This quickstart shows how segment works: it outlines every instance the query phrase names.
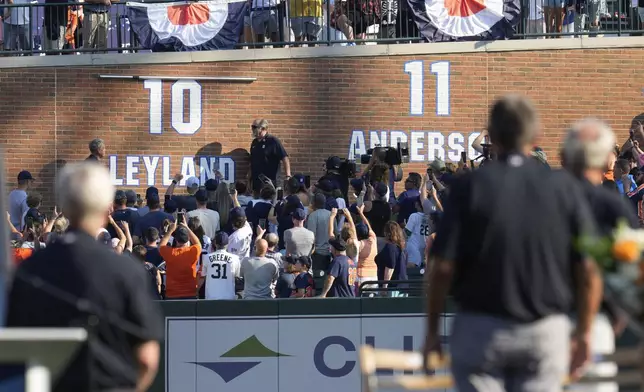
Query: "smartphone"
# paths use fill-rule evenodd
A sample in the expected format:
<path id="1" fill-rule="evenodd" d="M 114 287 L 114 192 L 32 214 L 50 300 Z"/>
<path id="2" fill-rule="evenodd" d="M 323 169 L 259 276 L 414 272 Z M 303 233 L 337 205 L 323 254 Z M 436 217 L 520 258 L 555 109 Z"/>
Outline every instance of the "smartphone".
<path id="1" fill-rule="evenodd" d="M 281 188 L 277 188 L 277 200 L 282 200 L 284 196 L 283 189 Z"/>
<path id="2" fill-rule="evenodd" d="M 467 154 L 465 151 L 461 153 L 461 159 L 464 164 L 467 164 Z"/>
<path id="3" fill-rule="evenodd" d="M 311 177 L 310 175 L 306 175 L 304 178 L 304 184 L 307 189 L 310 188 L 311 184 Z"/>
<path id="4" fill-rule="evenodd" d="M 184 221 L 185 219 L 185 213 L 183 212 L 178 212 L 177 215 L 177 222 L 180 223 Z"/>
<path id="5" fill-rule="evenodd" d="M 266 230 L 266 219 L 259 219 L 259 227 L 260 227 L 264 230 Z"/>
<path id="6" fill-rule="evenodd" d="M 229 192 L 231 195 L 235 193 L 236 188 L 235 183 L 230 183 L 229 185 L 228 183 Z"/>

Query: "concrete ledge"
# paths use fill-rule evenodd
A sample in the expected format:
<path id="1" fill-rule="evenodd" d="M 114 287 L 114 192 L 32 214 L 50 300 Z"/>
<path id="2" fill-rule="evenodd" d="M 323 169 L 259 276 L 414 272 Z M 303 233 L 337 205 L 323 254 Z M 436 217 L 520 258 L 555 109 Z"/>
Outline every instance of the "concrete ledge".
<path id="1" fill-rule="evenodd" d="M 319 58 L 392 56 L 415 56 L 466 53 L 524 51 L 629 48 L 644 48 L 644 36 L 642 37 L 614 37 L 542 39 L 511 40 L 483 42 L 425 43 L 386 45 L 342 46 L 311 48 L 268 48 L 264 49 L 166 53 L 109 54 L 9 57 L 0 58 L 0 68 L 61 67 L 161 64 L 179 64 L 228 61 L 256 61 Z"/>

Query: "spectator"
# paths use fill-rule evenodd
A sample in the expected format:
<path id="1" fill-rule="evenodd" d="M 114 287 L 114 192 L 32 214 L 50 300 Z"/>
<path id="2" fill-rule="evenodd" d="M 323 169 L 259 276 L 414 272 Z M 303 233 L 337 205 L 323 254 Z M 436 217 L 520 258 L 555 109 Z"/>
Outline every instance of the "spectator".
<path id="1" fill-rule="evenodd" d="M 159 251 L 166 264 L 166 299 L 195 299 L 197 291 L 197 267 L 201 254 L 201 247 L 199 238 L 190 230 L 185 221 L 185 215 L 177 227 L 177 221 L 173 222 L 171 229 L 164 236 L 159 245 Z M 173 239 L 173 247 L 167 245 L 172 235 Z"/>
<path id="2" fill-rule="evenodd" d="M 353 261 L 355 265 L 358 265 L 359 259 L 359 249 L 360 245 L 357 238 L 355 227 L 352 217 L 348 209 L 344 208 L 342 212 L 343 217 L 347 220 L 348 224 L 343 227 L 340 231 L 340 238 L 345 241 L 347 246 L 346 253 L 349 258 Z M 328 236 L 333 239 L 333 233 L 331 227 L 337 215 L 337 209 L 333 209 L 331 213 Z"/>
<path id="3" fill-rule="evenodd" d="M 302 174 L 295 174 L 292 178 L 288 180 L 286 186 L 288 195 L 295 195 L 299 198 L 301 203 L 308 215 L 308 208 L 311 203 L 311 196 L 307 188 L 306 181 L 307 177 Z"/>
<path id="4" fill-rule="evenodd" d="M 378 37 L 381 39 L 385 39 L 396 38 L 397 34 L 397 23 L 399 8 L 399 2 L 402 0 L 383 0 L 381 3 L 381 17 L 379 21 L 379 26 Z M 397 42 L 390 42 L 393 43 L 399 43 Z"/>
<path id="5" fill-rule="evenodd" d="M 220 219 L 220 227 L 228 232 L 228 229 L 231 225 L 230 218 L 230 212 L 233 207 L 233 200 L 230 194 L 227 184 L 223 182 L 219 184 L 215 193 L 215 211 L 219 211 L 218 212 Z"/>
<path id="6" fill-rule="evenodd" d="M 546 0 L 543 10 L 544 12 L 545 25 L 547 33 L 561 33 L 563 25 L 563 20 L 565 13 L 565 1 L 561 0 Z M 594 0 L 588 0 L 589 2 Z"/>
<path id="7" fill-rule="evenodd" d="M 153 264 L 147 261 L 147 253 L 146 246 L 138 245 L 133 248 L 132 255 L 138 260 L 143 263 L 144 267 L 150 278 L 150 286 L 152 289 L 152 298 L 156 300 L 161 299 L 161 291 L 162 281 L 160 273 L 157 267 Z"/>
<path id="8" fill-rule="evenodd" d="M 228 234 L 224 232 L 218 232 L 214 237 L 216 251 L 210 253 L 205 256 L 200 276 L 199 288 L 205 283 L 205 299 L 212 300 L 231 300 L 236 298 L 235 287 L 235 280 L 240 277 L 241 263 L 239 257 L 226 251 L 229 240 Z"/>
<path id="9" fill-rule="evenodd" d="M 297 275 L 294 280 L 294 291 L 291 297 L 300 298 L 315 297 L 315 282 L 310 272 L 311 264 L 311 258 L 308 256 L 302 256 L 297 259 L 297 263 L 295 267 Z"/>
<path id="10" fill-rule="evenodd" d="M 185 210 L 188 212 L 195 210 L 197 207 L 196 199 L 194 195 L 199 189 L 199 179 L 192 177 L 188 178 L 185 183 L 188 195 L 174 195 L 174 191 L 177 184 L 183 179 L 183 175 L 179 173 L 175 175 L 170 185 L 166 191 L 165 198 L 166 202 L 169 200 L 174 200 L 177 204 L 177 210 Z"/>
<path id="11" fill-rule="evenodd" d="M 297 263 L 297 258 L 290 256 L 286 256 L 284 259 L 283 270 L 280 270 L 279 275 L 275 287 L 275 296 L 278 298 L 290 298 L 293 294 L 295 290 L 295 280 L 298 274 L 296 263 Z"/>
<path id="12" fill-rule="evenodd" d="M 251 168 L 248 174 L 248 182 L 252 187 L 252 192 L 261 190 L 263 182 L 260 178 L 260 175 L 266 176 L 273 184 L 277 184 L 277 175 L 280 163 L 284 165 L 286 179 L 291 178 L 290 163 L 289 158 L 282 144 L 278 138 L 272 135 L 268 134 L 268 121 L 264 119 L 259 120 L 255 120 L 251 126 L 254 138 L 251 144 L 250 149 Z M 269 18 L 270 11 L 261 11 L 263 16 L 255 16 L 261 19 Z M 263 0 L 254 0 L 254 4 L 258 1 Z M 258 11 L 254 11 L 251 15 L 255 14 Z"/>
<path id="13" fill-rule="evenodd" d="M 100 53 L 105 51 L 108 47 L 108 34 L 109 20 L 111 4 L 111 0 L 86 0 L 84 7 L 83 34 L 84 48 L 89 49 L 98 49 L 93 53 Z"/>
<path id="14" fill-rule="evenodd" d="M 154 227 L 148 227 L 143 233 L 142 241 L 144 241 L 146 252 L 146 261 L 150 262 L 157 267 L 163 262 L 163 258 L 161 256 L 159 251 L 158 244 L 160 238 L 158 229 Z"/>
<path id="15" fill-rule="evenodd" d="M 202 254 L 206 254 L 211 252 L 212 244 L 211 238 L 206 235 L 202 223 L 198 217 L 189 217 L 188 220 L 188 226 L 193 233 L 199 238 L 202 250 Z"/>
<path id="16" fill-rule="evenodd" d="M 378 238 L 378 249 L 380 250 L 385 246 L 384 233 L 385 224 L 391 219 L 391 208 L 387 198 L 387 186 L 383 183 L 378 183 L 373 187 L 370 185 L 367 186 L 366 200 L 364 204 L 364 213 L 371 225 L 373 230 Z"/>
<path id="17" fill-rule="evenodd" d="M 607 189 L 611 191 L 613 191 L 619 194 L 619 190 L 615 181 L 611 180 L 605 180 L 602 182 L 602 186 Z"/>
<path id="18" fill-rule="evenodd" d="M 246 209 L 246 213 L 253 228 L 259 226 L 268 231 L 268 221 L 269 213 L 273 208 L 274 199 L 276 196 L 276 189 L 271 185 L 267 184 L 262 187 L 260 194 L 260 200 L 254 203 Z"/>
<path id="19" fill-rule="evenodd" d="M 30 218 L 33 222 L 37 222 L 44 226 L 45 222 L 45 216 L 39 210 L 42 203 L 42 195 L 37 192 L 30 192 L 27 197 L 27 205 L 29 208 L 25 213 L 22 219 L 23 223 L 23 228 L 26 224 L 26 220 Z"/>
<path id="20" fill-rule="evenodd" d="M 144 216 L 140 216 L 137 221 L 134 231 L 135 237 L 140 237 L 151 227 L 156 229 L 160 232 L 162 231 L 163 223 L 166 219 L 172 222 L 175 220 L 172 215 L 161 210 L 160 202 L 158 193 L 150 192 L 150 194 L 146 195 L 146 199 L 148 212 Z"/>
<path id="21" fill-rule="evenodd" d="M 321 30 L 323 25 L 322 14 L 322 0 L 297 0 L 289 3 L 290 21 L 290 26 L 293 32 L 296 43 L 301 41 L 312 42 L 317 41 L 317 37 Z"/>
<path id="22" fill-rule="evenodd" d="M 409 218 L 405 226 L 405 234 L 407 238 L 407 243 L 406 250 L 408 258 L 407 262 L 419 267 L 424 262 L 425 246 L 427 242 L 427 237 L 432 233 L 432 227 L 429 220 L 428 214 L 424 213 L 419 198 L 416 198 L 414 206 L 415 206 L 416 210 Z"/>
<path id="23" fill-rule="evenodd" d="M 397 223 L 390 221 L 384 227 L 386 243 L 383 249 L 376 255 L 375 260 L 377 266 L 378 280 L 386 282 L 388 281 L 407 280 L 407 256 L 405 250 L 405 243 L 403 231 Z M 404 284 L 393 284 L 383 283 L 379 285 L 386 289 L 406 287 Z M 389 292 L 392 297 L 404 296 L 398 291 L 391 291 Z"/>
<path id="24" fill-rule="evenodd" d="M 90 155 L 84 160 L 89 161 L 101 162 L 106 155 L 106 147 L 104 142 L 101 138 L 97 138 L 92 140 L 89 144 Z"/>
<path id="25" fill-rule="evenodd" d="M 135 191 L 131 190 L 127 190 L 125 191 L 126 199 L 126 207 L 131 210 L 136 211 L 138 210 L 136 204 L 137 206 L 137 195 Z"/>
<path id="26" fill-rule="evenodd" d="M 114 211 L 111 215 L 116 222 L 124 221 L 127 222 L 132 231 L 139 237 L 141 234 L 137 227 L 137 223 L 139 219 L 139 215 L 138 212 L 127 209 L 127 198 L 125 192 L 121 190 L 117 190 L 114 197 Z M 115 228 L 109 225 L 107 229 L 113 239 L 117 236 Z"/>
<path id="27" fill-rule="evenodd" d="M 336 198 L 333 193 L 335 188 L 337 189 L 335 184 L 331 181 L 327 179 L 323 179 L 317 183 L 314 187 L 315 193 L 321 193 L 326 197 L 325 204 L 325 208 L 329 210 L 329 211 L 334 208 L 339 208 Z"/>
<path id="28" fill-rule="evenodd" d="M 47 243 L 50 243 L 63 235 L 67 230 L 69 225 L 69 221 L 64 217 L 60 214 L 58 214 L 56 219 L 53 219 L 52 229 L 49 236 L 47 238 Z"/>
<path id="29" fill-rule="evenodd" d="M 334 238 L 329 241 L 333 258 L 329 267 L 323 290 L 319 297 L 354 297 L 355 290 L 356 272 L 355 264 L 346 256 L 346 244 L 341 238 Z"/>
<path id="30" fill-rule="evenodd" d="M 255 257 L 244 257 L 241 262 L 241 276 L 244 280 L 244 288 L 243 299 L 267 299 L 274 298 L 274 292 L 272 288 L 278 276 L 278 269 L 273 260 L 265 257 L 267 249 L 267 243 L 263 238 L 264 230 L 259 230 L 255 246 Z"/>
<path id="31" fill-rule="evenodd" d="M 248 193 L 248 188 L 247 184 L 242 181 L 236 181 L 235 184 L 235 188 L 237 192 L 237 194 L 238 200 L 241 206 L 245 207 L 252 199 L 252 198 Z"/>
<path id="32" fill-rule="evenodd" d="M 337 28 L 346 36 L 349 41 L 356 39 L 362 40 L 366 38 L 366 32 L 368 27 L 375 24 L 378 24 L 381 19 L 381 2 L 370 0 L 349 0 L 341 3 L 336 7 L 330 17 L 330 26 Z"/>
<path id="33" fill-rule="evenodd" d="M 368 281 L 378 281 L 377 266 L 375 260 L 375 258 L 378 252 L 377 245 L 377 239 L 376 235 L 371 228 L 369 221 L 364 214 L 364 206 L 358 206 L 357 210 L 362 222 L 356 225 L 356 232 L 357 238 L 360 242 L 359 261 L 357 265 L 356 293 L 358 293 L 361 283 Z M 367 287 L 372 287 L 375 285 L 368 285 Z"/>
<path id="34" fill-rule="evenodd" d="M 269 212 L 269 221 L 273 224 L 277 225 L 277 231 L 279 239 L 278 248 L 281 250 L 285 249 L 284 239 L 285 237 L 284 232 L 294 227 L 293 222 L 292 215 L 295 210 L 299 208 L 304 209 L 298 197 L 294 195 L 290 195 L 283 202 L 279 202 L 271 212 Z"/>
<path id="35" fill-rule="evenodd" d="M 208 198 L 208 192 L 204 189 L 200 189 L 195 193 L 195 197 L 197 204 L 197 209 L 186 213 L 189 218 L 198 217 L 200 221 L 206 236 L 213 239 L 215 235 L 220 229 L 220 221 L 218 212 L 207 208 Z"/>
<path id="36" fill-rule="evenodd" d="M 442 211 L 443 208 L 438 191 L 437 186 L 435 186 L 435 182 L 431 180 L 429 175 L 425 175 L 423 179 L 423 183 L 421 186 L 420 199 L 421 205 L 425 214 L 430 214 L 437 211 Z M 431 177 L 435 178 L 434 176 Z"/>
<path id="37" fill-rule="evenodd" d="M 277 248 L 279 241 L 278 235 L 274 233 L 267 233 L 264 238 L 267 242 L 268 248 L 266 255 L 269 258 L 273 260 L 281 271 L 284 267 L 284 258 L 281 252 Z"/>
<path id="38" fill-rule="evenodd" d="M 204 185 L 205 189 L 207 192 L 208 201 L 206 207 L 214 211 L 218 211 L 217 206 L 217 196 L 216 192 L 218 187 L 220 183 L 218 179 L 212 178 L 206 181 Z"/>
<path id="39" fill-rule="evenodd" d="M 235 207 L 230 212 L 230 219 L 233 231 L 229 238 L 229 243 L 227 249 L 227 251 L 241 258 L 248 257 L 250 256 L 250 251 L 253 234 L 252 228 L 247 221 L 246 215 L 244 211 L 241 207 Z M 262 256 L 264 256 L 266 251 L 265 250 Z"/>
<path id="40" fill-rule="evenodd" d="M 45 4 L 63 4 L 56 6 L 45 6 L 44 13 L 44 24 L 45 30 L 43 38 L 43 50 L 60 50 L 64 48 L 67 22 L 67 8 L 64 4 L 67 2 L 64 0 L 45 0 Z"/>
<path id="41" fill-rule="evenodd" d="M 41 242 L 41 237 L 43 234 L 43 227 L 41 223 L 37 222 L 31 222 L 25 226 L 25 228 L 22 234 L 22 240 L 20 244 L 20 248 L 35 249 L 33 250 L 43 249 L 46 247 L 46 243 Z"/>
<path id="42" fill-rule="evenodd" d="M 304 227 L 304 221 L 306 218 L 306 214 L 304 210 L 300 208 L 297 208 L 292 215 L 293 228 L 285 231 L 284 236 L 285 250 L 286 248 L 286 255 L 291 255 L 296 257 L 303 256 L 310 256 L 314 250 L 315 240 L 313 232 L 312 232 Z"/>
<path id="43" fill-rule="evenodd" d="M 419 173 L 411 172 L 405 181 L 405 191 L 399 195 L 396 203 L 393 208 L 393 212 L 398 214 L 396 221 L 402 226 L 416 210 L 415 206 L 420 196 L 420 190 L 422 183 L 422 177 Z"/>
<path id="44" fill-rule="evenodd" d="M 9 8 L 9 14 L 4 21 L 5 30 L 4 45 L 6 50 L 11 51 L 31 51 L 31 38 L 29 35 L 30 13 L 29 0 L 9 0 L 8 4 L 25 5 L 24 7 Z"/>
<path id="45" fill-rule="evenodd" d="M 623 159 L 618 159 L 615 164 L 614 170 L 614 174 L 615 182 L 621 195 L 625 195 L 626 193 L 634 191 L 637 187 L 634 177 L 629 173 L 630 169 L 630 164 L 627 160 Z"/>
<path id="46" fill-rule="evenodd" d="M 604 179 L 614 181 L 614 168 L 617 158 L 618 157 L 620 152 L 618 147 L 616 146 L 614 150 L 609 156 L 608 161 L 607 168 L 604 174 Z"/>
<path id="47" fill-rule="evenodd" d="M 544 0 L 529 0 L 527 5 L 529 9 L 528 13 L 526 29 L 526 33 L 531 34 L 544 34 L 544 19 L 543 6 Z M 544 37 L 536 37 L 539 38 L 546 38 Z"/>
<path id="48" fill-rule="evenodd" d="M 94 320 L 89 344 L 85 344 L 62 371 L 55 384 L 54 392 L 127 389 L 147 390 L 154 379 L 159 362 L 160 352 L 159 342 L 164 336 L 163 323 L 158 305 L 151 301 L 149 280 L 143 269 L 129 258 L 116 255 L 93 239 L 104 224 L 114 191 L 107 169 L 99 165 L 67 164 L 58 175 L 56 191 L 58 202 L 70 222 L 70 230 L 63 239 L 36 253 L 17 268 L 8 301 L 7 326 L 29 328 L 64 328 L 78 324 L 79 320 Z"/>
<path id="49" fill-rule="evenodd" d="M 253 37 L 256 43 L 264 43 L 267 35 L 273 43 L 280 41 L 278 34 L 279 29 L 278 14 L 278 7 L 281 0 L 252 0 L 250 19 Z"/>
<path id="50" fill-rule="evenodd" d="M 168 214 L 173 214 L 178 211 L 178 206 L 175 200 L 169 199 L 171 200 L 165 200 L 164 204 L 163 208 L 164 207 L 163 211 Z"/>
<path id="51" fill-rule="evenodd" d="M 159 193 L 157 188 L 153 186 L 146 188 L 145 198 L 146 200 L 146 204 L 151 195 L 156 194 L 156 199 L 159 200 L 161 199 L 158 197 Z M 150 209 L 148 205 L 138 208 L 138 212 L 140 216 L 143 216 L 150 212 Z"/>
<path id="52" fill-rule="evenodd" d="M 27 204 L 27 192 L 31 187 L 34 181 L 34 179 L 29 171 L 21 171 L 17 176 L 18 183 L 17 188 L 11 191 L 9 195 L 9 210 L 10 220 L 12 224 L 17 230 L 21 231 L 24 227 L 23 217 L 24 217 L 29 208 Z"/>
<path id="53" fill-rule="evenodd" d="M 331 256 L 329 242 L 329 223 L 331 219 L 331 212 L 325 208 L 326 199 L 323 194 L 318 193 L 314 196 L 313 205 L 313 212 L 310 213 L 305 223 L 305 227 L 314 234 L 315 243 L 313 255 L 311 254 L 313 271 L 327 271 L 331 260 Z"/>

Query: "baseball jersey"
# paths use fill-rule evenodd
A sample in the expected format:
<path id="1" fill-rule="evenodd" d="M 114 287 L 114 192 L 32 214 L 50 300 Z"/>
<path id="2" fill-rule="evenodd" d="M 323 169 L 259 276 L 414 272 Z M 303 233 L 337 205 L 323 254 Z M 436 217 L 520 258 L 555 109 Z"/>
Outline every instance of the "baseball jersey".
<path id="1" fill-rule="evenodd" d="M 233 232 L 229 237 L 229 241 L 227 251 L 236 255 L 241 258 L 250 256 L 250 251 L 253 234 L 252 228 L 248 222 L 245 225 L 245 226 Z"/>
<path id="2" fill-rule="evenodd" d="M 409 216 L 405 229 L 411 233 L 407 241 L 409 247 L 413 247 L 421 249 L 424 249 L 428 237 L 431 233 L 431 227 L 427 215 L 421 212 L 415 212 Z"/>
<path id="3" fill-rule="evenodd" d="M 229 300 L 236 298 L 235 291 L 235 278 L 239 277 L 240 267 L 240 261 L 239 257 L 224 250 L 218 250 L 207 255 L 204 261 L 201 272 L 201 276 L 205 278 L 205 299 Z"/>

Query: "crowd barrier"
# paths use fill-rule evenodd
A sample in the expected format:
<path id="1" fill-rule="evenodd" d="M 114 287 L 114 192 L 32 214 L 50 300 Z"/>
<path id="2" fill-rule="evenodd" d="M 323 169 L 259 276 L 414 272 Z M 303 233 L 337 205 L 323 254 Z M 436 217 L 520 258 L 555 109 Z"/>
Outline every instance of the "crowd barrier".
<path id="1" fill-rule="evenodd" d="M 592 36 L 631 36 L 644 34 L 636 2 L 625 0 L 561 0 L 565 7 L 562 30 L 545 27 L 544 8 L 545 0 L 520 0 L 522 5 L 521 19 L 516 28 L 514 39 Z M 84 2 L 45 3 L 23 0 L 10 5 L 3 5 L 2 9 L 21 15 L 20 21 L 28 21 L 23 30 L 27 47 L 17 50 L 4 50 L 1 55 L 79 54 L 97 51 L 83 47 L 83 34 L 81 12 Z M 293 32 L 294 17 L 308 17 L 304 10 L 317 9 L 317 19 L 321 25 L 316 40 L 304 44 L 325 46 L 348 44 L 346 37 L 335 29 L 333 8 L 342 2 L 319 0 L 293 0 L 283 1 L 274 7 L 274 0 L 255 0 L 256 7 L 266 4 L 277 14 L 278 26 L 277 42 L 262 42 L 256 43 L 244 42 L 243 32 L 237 48 L 259 47 L 269 45 L 275 47 L 302 45 L 296 41 Z M 369 18 L 365 39 L 355 39 L 354 43 L 377 44 L 389 44 L 423 42 L 408 6 L 406 0 L 392 0 L 390 7 L 398 10 L 393 19 L 386 12 L 380 18 Z M 130 26 L 126 1 L 113 2 L 108 12 L 108 32 L 106 52 L 127 53 L 150 52 L 142 48 Z M 56 30 L 51 27 L 57 13 L 66 16 L 65 33 L 74 38 L 75 46 L 51 49 L 44 44 L 48 37 L 45 29 Z M 600 24 L 598 30 L 591 26 L 591 18 L 597 18 Z M 169 3 L 177 0 L 151 0 L 144 3 Z M 395 31 L 386 28 L 387 23 L 396 23 Z M 358 8 L 361 3 L 351 1 L 351 7 Z M 357 9 L 346 9 L 349 13 Z M 5 27 L 2 32 L 8 33 Z"/>

